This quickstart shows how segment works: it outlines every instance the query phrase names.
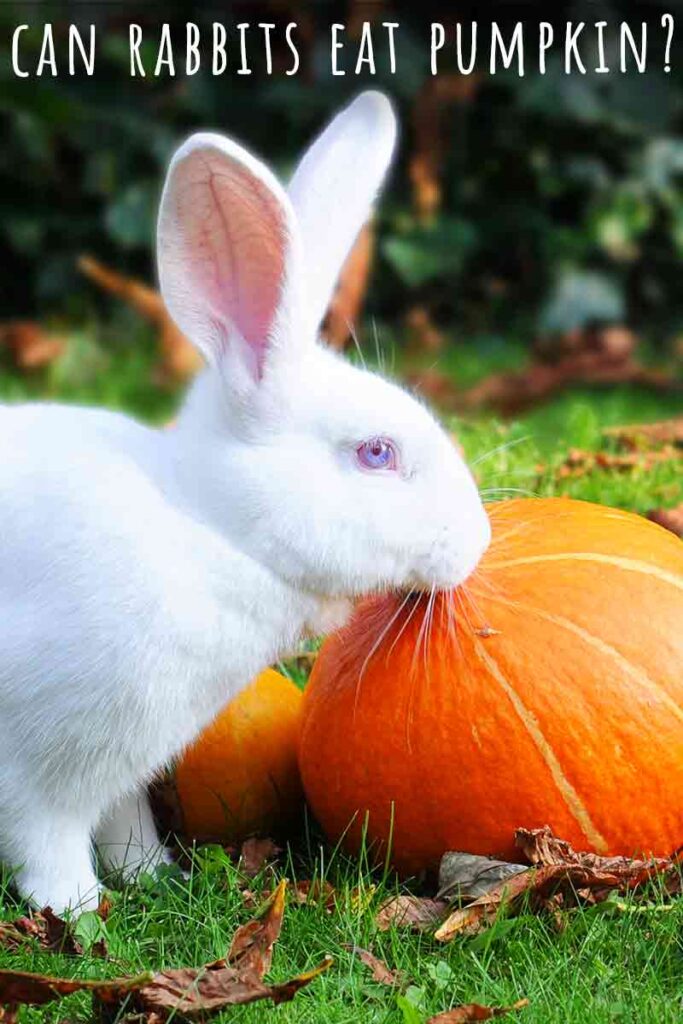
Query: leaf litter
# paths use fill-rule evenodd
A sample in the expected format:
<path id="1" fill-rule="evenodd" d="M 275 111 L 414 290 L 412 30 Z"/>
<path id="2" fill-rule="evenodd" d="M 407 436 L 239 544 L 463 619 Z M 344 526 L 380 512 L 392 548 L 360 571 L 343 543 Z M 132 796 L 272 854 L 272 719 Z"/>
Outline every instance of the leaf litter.
<path id="1" fill-rule="evenodd" d="M 404 927 L 419 931 L 429 930 L 443 917 L 449 906 L 447 900 L 421 897 L 410 894 L 403 894 L 392 897 L 383 903 L 376 915 L 375 920 L 377 928 L 381 931 L 386 931 L 393 927 Z"/>
<path id="2" fill-rule="evenodd" d="M 464 1004 L 438 1014 L 428 1019 L 427 1024 L 470 1024 L 474 1022 L 490 1020 L 522 1009 L 529 1004 L 529 999 L 521 999 L 508 1006 L 487 1006 L 480 1004 Z"/>
<path id="3" fill-rule="evenodd" d="M 518 829 L 515 834 L 515 843 L 532 866 L 518 865 L 519 870 L 508 878 L 497 881 L 487 891 L 465 906 L 454 909 L 436 930 L 435 939 L 446 943 L 458 935 L 474 935 L 491 926 L 501 911 L 511 915 L 523 910 L 555 913 L 559 910 L 604 902 L 613 893 L 636 892 L 657 876 L 662 880 L 666 892 L 673 894 L 680 890 L 680 869 L 675 857 L 643 860 L 624 857 L 605 857 L 595 854 L 574 851 L 570 844 L 554 835 L 548 826 L 536 830 Z"/>
<path id="4" fill-rule="evenodd" d="M 634 859 L 578 852 L 548 828 L 516 830 L 515 841 L 525 862 L 515 864 L 449 850 L 442 859 L 436 898 L 400 893 L 383 902 L 375 917 L 378 931 L 399 927 L 432 932 L 438 941 L 447 942 L 460 935 L 471 936 L 487 930 L 502 913 L 511 916 L 521 911 L 552 913 L 610 900 L 617 909 L 635 909 L 614 901 L 614 894 L 635 893 L 656 877 L 665 895 L 681 894 L 683 854 L 680 850 L 670 858 Z M 55 977 L 14 970 L 0 971 L 0 1022 L 13 1024 L 19 1005 L 42 1005 L 75 992 L 90 991 L 96 1016 L 110 1021 L 122 1013 L 136 1014 L 141 1024 L 158 1024 L 171 1016 L 187 1020 L 206 1018 L 229 1006 L 269 999 L 274 1003 L 287 1002 L 332 964 L 328 956 L 316 968 L 277 985 L 265 982 L 282 924 L 288 882 L 283 879 L 273 892 L 262 894 L 268 901 L 251 921 L 237 929 L 226 957 L 199 967 L 186 967 L 106 980 Z M 13 951 L 33 942 L 41 949 L 79 956 L 84 950 L 77 930 L 47 909 L 0 924 L 0 944 Z M 295 906 L 320 906 L 329 914 L 339 908 L 339 895 L 327 881 L 299 881 L 289 886 L 290 903 Z M 460 1005 L 430 1018 L 429 1024 L 454 1024 L 490 1019 L 524 1008 L 526 999 L 508 1006 Z M 403 990 L 407 982 L 402 972 L 393 969 L 368 949 L 349 944 L 344 946 L 367 967 L 376 983 Z M 242 868 L 260 871 L 277 852 L 273 844 L 256 842 L 242 851 Z M 92 947 L 89 952 L 106 956 L 106 950 Z M 99 909 L 101 919 L 106 920 L 107 905 Z"/>
<path id="5" fill-rule="evenodd" d="M 32 911 L 28 916 L 21 916 L 10 922 L 0 922 L 0 946 L 13 951 L 32 945 L 42 950 L 58 953 L 69 956 L 81 956 L 85 950 L 78 928 L 54 914 L 51 907 L 47 906 L 39 911 Z M 107 957 L 107 951 L 104 939 L 100 938 L 89 946 L 88 951 L 91 956 Z M 90 912 L 93 917 L 104 923 L 109 910 L 109 905 L 103 901 L 97 911 Z"/>
<path id="6" fill-rule="evenodd" d="M 397 988 L 405 987 L 407 980 L 402 972 L 391 968 L 371 951 L 355 945 L 345 944 L 344 948 L 353 954 L 371 971 L 373 980 L 380 984 Z"/>
<path id="7" fill-rule="evenodd" d="M 511 915 L 524 911 L 556 914 L 558 910 L 604 902 L 613 894 L 641 891 L 655 877 L 659 879 L 665 893 L 672 896 L 681 892 L 681 857 L 674 854 L 671 858 L 633 859 L 625 857 L 604 857 L 588 852 L 577 852 L 565 841 L 555 836 L 549 826 L 536 830 L 518 829 L 515 834 L 515 841 L 526 863 L 510 863 L 450 850 L 442 858 L 436 899 L 408 894 L 391 897 L 382 904 L 375 918 L 376 927 L 382 932 L 394 927 L 433 932 L 438 941 L 447 942 L 459 935 L 474 936 L 492 925 L 501 911 Z"/>
<path id="8" fill-rule="evenodd" d="M 282 851 L 272 839 L 253 837 L 245 840 L 242 844 L 239 856 L 239 866 L 243 874 L 250 878 L 256 877 L 271 863 L 276 860 Z"/>
<path id="9" fill-rule="evenodd" d="M 111 1020 L 120 1012 L 137 1013 L 146 1024 L 155 1024 L 172 1016 L 187 1020 L 204 1019 L 227 1007 L 267 999 L 277 1004 L 288 1001 L 330 966 L 332 960 L 328 956 L 315 968 L 282 983 L 269 984 L 263 980 L 270 968 L 274 945 L 280 934 L 284 912 L 286 883 L 283 879 L 259 916 L 236 930 L 225 958 L 197 967 L 178 968 L 109 980 L 64 978 L 13 970 L 0 970 L 0 1004 L 7 1008 L 2 1020 L 12 1022 L 20 1005 L 43 1005 L 75 992 L 88 991 L 92 993 L 95 1016 Z"/>

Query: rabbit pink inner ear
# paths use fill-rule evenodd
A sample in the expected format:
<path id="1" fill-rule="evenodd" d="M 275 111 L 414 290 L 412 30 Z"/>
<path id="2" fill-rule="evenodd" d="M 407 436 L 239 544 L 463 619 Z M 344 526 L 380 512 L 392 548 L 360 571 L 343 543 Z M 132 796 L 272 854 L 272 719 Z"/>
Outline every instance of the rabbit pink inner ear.
<path id="1" fill-rule="evenodd" d="M 249 368 L 256 378 L 261 377 L 271 332 L 283 291 L 288 234 L 285 211 L 270 188 L 243 165 L 219 152 L 205 150 L 194 155 L 180 172 L 177 190 L 177 216 L 181 231 L 184 267 L 194 294 L 216 327 L 215 345 L 219 357 L 229 346 L 235 330 L 246 345 Z"/>

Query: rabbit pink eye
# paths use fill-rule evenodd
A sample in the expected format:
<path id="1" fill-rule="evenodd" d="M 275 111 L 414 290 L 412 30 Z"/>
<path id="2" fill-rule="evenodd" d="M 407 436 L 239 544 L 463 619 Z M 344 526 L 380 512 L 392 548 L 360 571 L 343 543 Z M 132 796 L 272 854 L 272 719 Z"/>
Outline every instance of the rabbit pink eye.
<path id="1" fill-rule="evenodd" d="M 394 444 L 388 439 L 377 437 L 365 441 L 356 448 L 356 453 L 359 465 L 364 469 L 373 470 L 379 469 L 392 470 L 397 469 L 397 453 Z"/>

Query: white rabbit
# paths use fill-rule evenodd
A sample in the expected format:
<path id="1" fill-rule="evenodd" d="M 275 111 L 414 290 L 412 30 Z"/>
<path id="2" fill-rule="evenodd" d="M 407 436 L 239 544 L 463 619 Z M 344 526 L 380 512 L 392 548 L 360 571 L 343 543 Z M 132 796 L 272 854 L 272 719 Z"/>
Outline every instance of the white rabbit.
<path id="1" fill-rule="evenodd" d="M 175 430 L 155 431 L 113 412 L 34 404 L 0 409 L 0 860 L 16 868 L 15 880 L 24 896 L 57 909 L 91 906 L 98 899 L 91 844 L 94 837 L 106 864 L 129 871 L 158 855 L 158 842 L 143 792 L 145 783 L 190 741 L 257 672 L 295 644 L 305 631 L 321 632 L 342 621 L 352 598 L 383 587 L 451 587 L 467 577 L 489 542 L 489 526 L 472 477 L 449 438 L 422 405 L 380 376 L 358 369 L 315 342 L 317 330 L 347 252 L 368 215 L 392 154 L 396 126 L 389 101 L 368 91 L 340 113 L 306 153 L 286 194 L 266 166 L 236 143 L 213 134 L 196 134 L 179 149 L 171 164 L 161 202 L 158 230 L 158 265 L 163 296 L 177 324 L 201 351 L 208 365 L 190 390 Z"/>

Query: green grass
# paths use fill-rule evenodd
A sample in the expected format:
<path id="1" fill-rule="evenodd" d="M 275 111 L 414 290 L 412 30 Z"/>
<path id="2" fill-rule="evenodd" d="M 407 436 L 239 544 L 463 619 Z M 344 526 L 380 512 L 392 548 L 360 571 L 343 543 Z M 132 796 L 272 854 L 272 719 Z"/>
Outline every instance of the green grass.
<path id="1" fill-rule="evenodd" d="M 675 505 L 683 499 L 683 472 L 680 459 L 660 463 L 648 469 L 596 471 L 577 478 L 557 479 L 557 470 L 572 448 L 593 451 L 610 448 L 601 434 L 605 427 L 623 424 L 651 422 L 681 413 L 681 397 L 674 401 L 626 388 L 599 393 L 577 390 L 565 393 L 552 402 L 510 423 L 501 423 L 492 418 L 480 418 L 474 421 L 454 423 L 454 429 L 472 463 L 481 487 L 490 499 L 513 497 L 518 493 L 528 496 L 564 495 L 645 513 L 654 507 Z"/>
<path id="2" fill-rule="evenodd" d="M 288 907 L 281 937 L 275 950 L 271 979 L 280 981 L 318 964 L 328 953 L 335 959 L 331 969 L 291 1002 L 274 1009 L 264 1003 L 228 1010 L 222 1018 L 254 1023 L 270 1015 L 285 1022 L 317 1022 L 355 1024 L 360 1021 L 417 1024 L 433 1014 L 461 1002 L 508 1004 L 526 996 L 531 1002 L 519 1017 L 526 1024 L 673 1024 L 683 1013 L 683 902 L 668 904 L 656 898 L 643 905 L 628 902 L 566 913 L 562 932 L 547 919 L 526 915 L 496 923 L 488 933 L 443 946 L 427 935 L 396 929 L 380 933 L 374 923 L 374 913 L 385 897 L 396 890 L 393 880 L 379 881 L 357 864 L 339 856 L 327 864 L 328 850 L 323 848 L 286 861 L 277 874 L 301 878 L 323 870 L 339 893 L 339 907 L 331 913 L 320 906 Z M 189 881 L 170 872 L 160 882 L 145 877 L 141 884 L 117 894 L 105 928 L 111 960 L 36 952 L 0 954 L 0 967 L 86 977 L 111 977 L 160 967 L 198 965 L 224 955 L 235 927 L 252 916 L 239 893 L 245 881 L 220 848 L 210 847 L 199 853 Z M 373 982 L 368 971 L 343 945 L 367 947 L 403 974 L 409 987 L 402 994 Z M 24 1009 L 24 1020 L 89 1021 L 89 996 L 78 994 L 43 1009 Z M 264 877 L 247 883 L 257 894 L 273 882 Z M 4 898 L 3 917 L 17 913 Z"/>
<path id="3" fill-rule="evenodd" d="M 391 876 L 382 879 L 309 837 L 302 840 L 277 869 L 278 876 L 309 878 L 323 873 L 339 892 L 339 906 L 332 914 L 320 907 L 289 907 L 270 976 L 277 981 L 314 966 L 327 954 L 334 956 L 334 966 L 289 1004 L 273 1009 L 266 1003 L 232 1010 L 223 1016 L 241 1022 L 259 1022 L 268 1017 L 309 1024 L 419 1024 L 432 1014 L 461 1002 L 507 1004 L 526 996 L 531 1004 L 515 1018 L 528 1024 L 658 1024 L 683 1020 L 683 900 L 668 904 L 656 895 L 646 904 L 585 909 L 567 914 L 562 932 L 548 919 L 526 915 L 496 924 L 487 934 L 441 946 L 432 937 L 399 930 L 378 933 L 373 918 L 378 905 L 399 885 Z M 555 472 L 570 447 L 595 448 L 601 444 L 601 429 L 608 424 L 653 420 L 680 413 L 680 401 L 632 389 L 613 389 L 600 392 L 575 390 L 507 425 L 487 416 L 455 425 L 469 458 L 474 462 L 482 484 L 495 497 L 509 493 L 565 494 L 641 511 L 683 500 L 681 462 L 661 465 L 649 472 L 602 472 L 558 483 Z M 150 879 L 117 894 L 105 929 L 111 959 L 73 958 L 36 951 L 10 952 L 0 948 L 0 967 L 84 976 L 112 976 L 165 966 L 197 965 L 223 955 L 235 927 L 251 915 L 240 894 L 241 877 L 223 850 L 209 848 L 198 853 L 189 881 L 170 870 L 161 881 Z M 72 339 L 66 360 L 29 382 L 0 369 L 0 399 L 40 396 L 129 408 L 150 421 L 162 421 L 172 413 L 178 396 L 154 385 L 150 340 L 129 334 L 123 344 L 85 332 Z M 373 983 L 366 968 L 343 947 L 345 943 L 364 946 L 404 973 L 411 985 L 403 995 Z M 89 997 L 76 995 L 42 1010 L 22 1010 L 24 1020 L 89 1021 Z M 482 372 L 486 361 L 515 365 L 515 354 L 493 349 L 483 360 L 464 352 L 460 361 L 465 379 Z M 0 888 L 0 916 L 10 919 L 21 911 L 6 888 Z M 264 877 L 248 884 L 257 894 L 273 882 Z M 80 928 L 85 932 L 96 922 L 86 917 Z"/>

